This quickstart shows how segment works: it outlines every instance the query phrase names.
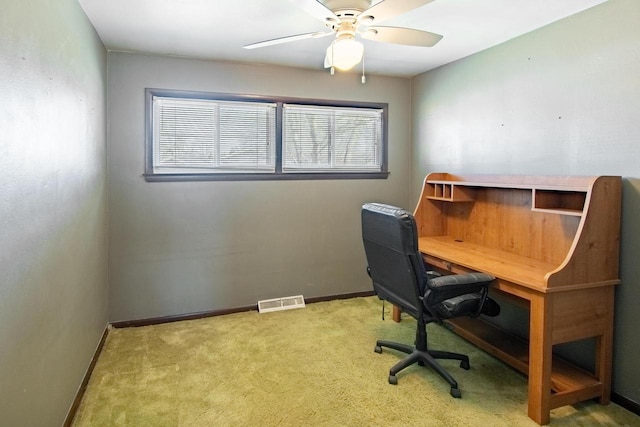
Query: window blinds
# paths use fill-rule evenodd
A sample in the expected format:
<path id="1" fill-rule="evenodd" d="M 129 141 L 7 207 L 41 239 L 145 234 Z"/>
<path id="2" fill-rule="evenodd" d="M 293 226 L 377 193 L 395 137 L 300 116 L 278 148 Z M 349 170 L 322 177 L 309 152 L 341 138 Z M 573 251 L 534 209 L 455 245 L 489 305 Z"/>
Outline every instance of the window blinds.
<path id="1" fill-rule="evenodd" d="M 307 105 L 284 104 L 283 129 L 283 172 L 341 172 L 382 171 L 382 109 L 313 106 Z"/>
<path id="2" fill-rule="evenodd" d="M 153 124 L 154 128 L 153 151 L 155 173 L 169 173 L 183 169 L 204 170 L 214 169 L 226 172 L 266 172 L 275 170 L 275 125 L 276 103 L 270 103 L 189 99 L 155 96 L 153 100 Z"/>

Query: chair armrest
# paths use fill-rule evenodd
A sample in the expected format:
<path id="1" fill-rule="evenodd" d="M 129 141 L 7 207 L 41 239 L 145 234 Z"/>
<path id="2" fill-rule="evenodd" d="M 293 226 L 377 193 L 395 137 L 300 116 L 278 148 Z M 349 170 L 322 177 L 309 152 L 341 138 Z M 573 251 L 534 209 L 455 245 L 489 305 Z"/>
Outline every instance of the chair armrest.
<path id="1" fill-rule="evenodd" d="M 482 273 L 468 273 L 464 274 L 459 274 L 445 275 L 428 280 L 423 298 L 423 302 L 428 309 L 446 300 L 468 294 L 481 292 L 483 302 L 488 292 L 488 286 L 495 278 L 492 276 Z"/>
<path id="2" fill-rule="evenodd" d="M 465 274 L 456 274 L 440 276 L 430 279 L 427 283 L 427 287 L 435 291 L 453 291 L 458 288 L 466 292 L 473 292 L 469 290 L 470 285 L 474 285 L 485 286 L 495 280 L 495 277 L 482 273 L 467 273 Z"/>
<path id="3" fill-rule="evenodd" d="M 441 323 L 443 319 L 449 318 L 453 316 L 468 315 L 476 318 L 483 310 L 488 294 L 488 285 L 496 278 L 483 273 L 467 273 L 465 274 L 458 274 L 446 275 L 430 279 L 427 283 L 426 290 L 422 298 L 424 306 L 432 315 L 437 322 Z M 497 315 L 500 307 L 495 304 L 490 304 L 491 315 Z"/>
<path id="4" fill-rule="evenodd" d="M 441 274 L 435 271 L 431 270 L 428 270 L 426 271 L 427 281 L 437 277 L 440 277 L 441 275 Z"/>

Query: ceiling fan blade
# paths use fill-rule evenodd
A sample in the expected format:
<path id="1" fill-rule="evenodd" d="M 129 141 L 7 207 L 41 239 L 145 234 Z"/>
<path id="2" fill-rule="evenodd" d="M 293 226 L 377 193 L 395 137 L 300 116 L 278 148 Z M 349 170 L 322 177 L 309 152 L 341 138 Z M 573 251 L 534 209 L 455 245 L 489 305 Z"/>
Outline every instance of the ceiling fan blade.
<path id="1" fill-rule="evenodd" d="M 289 1 L 313 16 L 320 20 L 324 23 L 329 22 L 338 22 L 341 20 L 334 13 L 323 4 L 315 0 L 289 0 Z"/>
<path id="2" fill-rule="evenodd" d="M 383 0 L 361 13 L 358 17 L 358 21 L 368 25 L 375 23 L 377 24 L 394 17 L 400 15 L 429 3 L 434 0 Z"/>
<path id="3" fill-rule="evenodd" d="M 334 34 L 334 32 L 315 32 L 311 33 L 307 33 L 290 36 L 268 40 L 247 45 L 243 46 L 243 48 L 248 49 L 252 49 L 286 43 L 294 41 L 306 39 L 311 38 L 319 38 Z"/>
<path id="4" fill-rule="evenodd" d="M 426 31 L 404 28 L 376 26 L 371 26 L 361 33 L 362 38 L 375 41 L 413 46 L 432 47 L 441 40 L 444 36 Z"/>

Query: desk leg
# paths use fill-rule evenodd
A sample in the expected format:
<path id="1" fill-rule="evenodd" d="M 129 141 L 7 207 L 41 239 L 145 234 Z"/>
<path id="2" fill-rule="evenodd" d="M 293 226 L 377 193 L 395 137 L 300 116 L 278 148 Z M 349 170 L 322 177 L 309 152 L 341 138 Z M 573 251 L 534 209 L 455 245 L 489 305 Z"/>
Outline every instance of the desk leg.
<path id="1" fill-rule="evenodd" d="M 596 339 L 596 358 L 595 375 L 603 385 L 602 393 L 598 400 L 600 404 L 607 405 L 610 403 L 611 382 L 612 360 L 613 333 L 614 311 L 614 287 L 610 287 L 604 290 L 605 293 L 606 315 L 603 334 Z"/>
<path id="2" fill-rule="evenodd" d="M 401 309 L 398 307 L 394 305 L 393 307 L 392 316 L 393 321 L 398 322 L 402 321 L 401 320 Z"/>
<path id="3" fill-rule="evenodd" d="M 528 416 L 541 425 L 549 424 L 550 420 L 551 384 L 552 342 L 552 309 L 552 296 L 547 294 L 535 294 L 530 301 L 530 328 L 529 361 L 528 402 Z"/>

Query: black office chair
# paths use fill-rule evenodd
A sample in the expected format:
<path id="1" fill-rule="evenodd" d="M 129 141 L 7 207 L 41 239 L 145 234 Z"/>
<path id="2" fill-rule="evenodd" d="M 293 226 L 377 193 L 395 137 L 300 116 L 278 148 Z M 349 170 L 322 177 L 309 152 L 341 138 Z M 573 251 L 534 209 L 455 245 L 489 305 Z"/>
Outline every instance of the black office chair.
<path id="1" fill-rule="evenodd" d="M 428 365 L 451 385 L 450 394 L 456 398 L 460 398 L 461 394 L 457 383 L 452 376 L 439 365 L 436 359 L 450 359 L 459 360 L 461 368 L 469 370 L 469 357 L 461 354 L 427 349 L 426 325 L 431 322 L 441 323 L 446 319 L 463 316 L 475 317 L 481 314 L 492 316 L 499 314 L 500 308 L 498 304 L 487 296 L 489 285 L 495 277 L 480 273 L 473 273 L 441 276 L 433 272 L 428 272 L 418 247 L 416 223 L 412 214 L 400 208 L 377 203 L 368 203 L 362 206 L 362 236 L 368 265 L 367 271 L 372 279 L 374 291 L 380 299 L 388 301 L 417 319 L 415 346 L 388 341 L 378 340 L 375 347 L 376 353 L 382 353 L 382 346 L 409 354 L 389 370 L 389 384 L 397 384 L 396 374 L 405 368 L 417 362 L 421 366 Z"/>

